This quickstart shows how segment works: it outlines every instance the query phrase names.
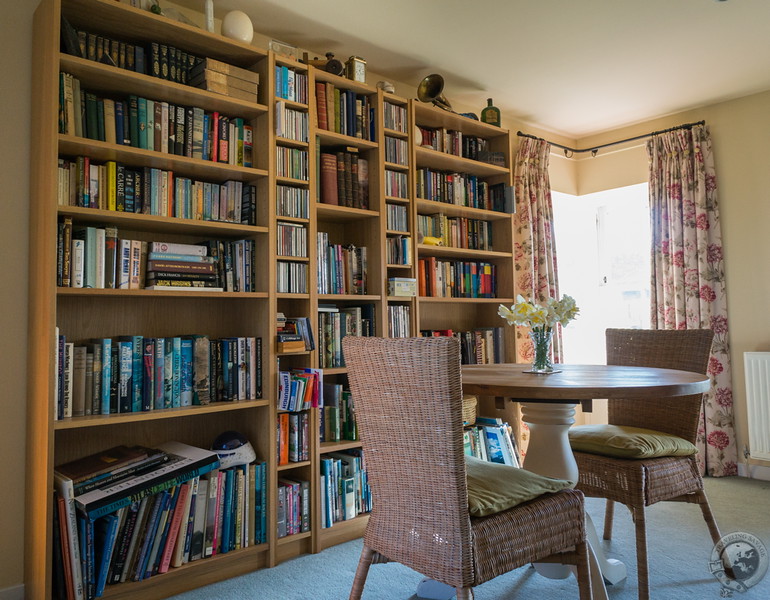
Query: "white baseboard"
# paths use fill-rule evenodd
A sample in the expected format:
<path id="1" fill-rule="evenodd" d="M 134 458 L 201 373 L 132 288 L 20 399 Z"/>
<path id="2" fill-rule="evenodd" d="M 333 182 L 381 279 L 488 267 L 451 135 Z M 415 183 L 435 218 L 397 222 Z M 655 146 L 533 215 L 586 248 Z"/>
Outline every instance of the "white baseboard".
<path id="1" fill-rule="evenodd" d="M 738 475 L 740 476 L 767 481 L 770 481 L 770 466 L 754 465 L 742 463 L 738 463 Z"/>
<path id="2" fill-rule="evenodd" d="M 25 596 L 24 591 L 24 586 L 25 585 L 21 584 L 16 586 L 11 587 L 0 590 L 0 600 L 24 600 Z"/>

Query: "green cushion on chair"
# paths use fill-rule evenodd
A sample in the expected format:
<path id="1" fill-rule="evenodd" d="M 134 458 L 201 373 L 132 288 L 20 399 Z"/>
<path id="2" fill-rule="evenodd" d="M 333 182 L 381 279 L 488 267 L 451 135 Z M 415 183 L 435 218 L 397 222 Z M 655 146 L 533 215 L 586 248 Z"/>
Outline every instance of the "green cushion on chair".
<path id="1" fill-rule="evenodd" d="M 570 428 L 569 433 L 569 438 L 572 449 L 576 451 L 613 457 L 637 459 L 673 456 L 688 456 L 697 452 L 697 448 L 691 443 L 677 436 L 652 430 L 626 426 L 604 425 L 586 425 Z"/>
<path id="2" fill-rule="evenodd" d="M 521 469 L 502 464 L 489 462 L 465 455 L 466 463 L 469 512 L 474 517 L 487 516 L 508 509 L 546 493 L 556 492 L 573 486 L 574 482 L 546 477 Z"/>

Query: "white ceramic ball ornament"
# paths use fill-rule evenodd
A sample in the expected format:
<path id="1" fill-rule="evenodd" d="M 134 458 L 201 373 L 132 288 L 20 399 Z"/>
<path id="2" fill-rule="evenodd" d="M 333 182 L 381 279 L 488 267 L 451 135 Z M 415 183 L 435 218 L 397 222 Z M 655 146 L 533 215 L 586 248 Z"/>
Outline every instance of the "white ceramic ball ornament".
<path id="1" fill-rule="evenodd" d="M 252 41 L 254 33 L 252 22 L 246 13 L 238 10 L 234 10 L 226 14 L 222 21 L 222 35 L 226 37 L 248 43 Z"/>

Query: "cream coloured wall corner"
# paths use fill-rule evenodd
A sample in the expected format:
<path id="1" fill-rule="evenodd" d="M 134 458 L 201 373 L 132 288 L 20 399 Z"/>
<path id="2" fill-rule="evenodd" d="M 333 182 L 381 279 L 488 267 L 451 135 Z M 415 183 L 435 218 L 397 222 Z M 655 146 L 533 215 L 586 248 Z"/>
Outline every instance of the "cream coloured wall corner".
<path id="1" fill-rule="evenodd" d="M 766 265 L 770 262 L 770 167 L 770 154 L 767 143 L 770 138 L 770 92 L 765 92 L 684 112 L 579 140 L 576 147 L 583 148 L 634 136 L 684 123 L 705 120 L 711 131 L 718 184 L 727 285 L 733 383 L 734 412 L 739 460 L 743 461 L 742 451 L 748 440 L 743 354 L 747 351 L 770 351 L 770 313 L 768 306 L 770 283 Z M 647 181 L 647 157 L 643 142 L 625 147 L 602 150 L 596 158 L 581 157 L 576 166 L 577 193 L 581 195 Z M 769 461 L 756 461 L 761 465 L 770 466 Z"/>

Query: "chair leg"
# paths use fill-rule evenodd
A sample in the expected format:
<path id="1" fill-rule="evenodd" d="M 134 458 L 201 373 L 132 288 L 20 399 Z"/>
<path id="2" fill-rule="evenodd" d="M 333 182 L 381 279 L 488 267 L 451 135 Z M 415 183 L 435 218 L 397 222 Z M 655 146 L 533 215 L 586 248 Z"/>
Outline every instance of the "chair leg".
<path id="1" fill-rule="evenodd" d="M 590 573 L 589 568 L 588 549 L 587 542 L 576 545 L 576 577 L 579 588 L 579 600 L 592 600 L 592 590 Z"/>
<path id="2" fill-rule="evenodd" d="M 349 597 L 349 600 L 360 600 L 371 563 L 375 552 L 370 548 L 364 545 L 360 558 Z"/>
<path id="3" fill-rule="evenodd" d="M 708 500 L 704 491 L 701 490 L 695 494 L 698 498 L 698 503 L 702 511 L 704 519 L 708 527 L 713 543 L 717 544 L 721 536 L 719 529 L 709 504 Z"/>
<path id="4" fill-rule="evenodd" d="M 460 587 L 456 589 L 456 600 L 474 600 L 474 594 L 472 588 L 464 588 Z"/>
<path id="5" fill-rule="evenodd" d="M 639 600 L 649 600 L 649 581 L 646 532 L 645 512 L 643 508 L 633 508 L 633 519 L 635 524 L 636 536 L 637 569 L 638 573 L 638 596 Z"/>
<path id="6" fill-rule="evenodd" d="M 604 526 L 603 539 L 610 540 L 612 532 L 614 511 L 614 501 L 610 500 L 606 501 L 605 519 Z"/>

